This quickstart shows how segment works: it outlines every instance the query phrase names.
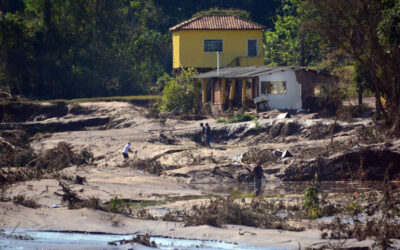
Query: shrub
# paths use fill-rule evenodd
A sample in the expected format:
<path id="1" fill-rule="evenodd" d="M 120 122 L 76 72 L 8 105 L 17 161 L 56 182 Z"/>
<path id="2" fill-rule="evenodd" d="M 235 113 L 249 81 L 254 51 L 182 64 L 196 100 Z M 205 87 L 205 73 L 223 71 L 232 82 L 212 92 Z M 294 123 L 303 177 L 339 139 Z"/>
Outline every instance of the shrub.
<path id="1" fill-rule="evenodd" d="M 87 148 L 85 148 L 81 150 L 76 157 L 77 158 L 76 161 L 79 165 L 84 164 L 89 164 L 93 163 L 94 158 L 93 153 Z"/>
<path id="2" fill-rule="evenodd" d="M 360 142 L 362 143 L 369 144 L 381 143 L 387 141 L 389 136 L 388 131 L 384 126 L 377 126 L 375 127 L 361 127 L 357 132 L 357 138 L 358 136 Z"/>
<path id="3" fill-rule="evenodd" d="M 25 131 L 21 130 L 2 130 L 0 133 L 0 167 L 9 167 L 7 166 L 17 167 L 24 166 L 34 158 L 34 152 L 29 143 L 29 135 Z"/>
<path id="4" fill-rule="evenodd" d="M 183 215 L 183 221 L 186 226 L 209 225 L 219 227 L 221 227 L 225 224 L 230 224 L 250 226 L 264 228 L 290 230 L 300 231 L 298 230 L 305 230 L 301 228 L 295 228 L 287 225 L 283 218 L 282 218 L 276 214 L 277 210 L 275 208 L 274 204 L 267 202 L 262 198 L 258 199 L 254 199 L 250 202 L 246 202 L 244 198 L 240 198 L 241 194 L 236 191 L 227 197 L 216 196 L 218 197 L 211 197 L 209 203 L 200 205 L 201 206 L 194 205 L 190 211 L 185 211 Z"/>
<path id="5" fill-rule="evenodd" d="M 232 118 L 226 121 L 228 123 L 235 123 L 249 121 L 258 119 L 256 117 L 250 114 L 240 113 L 237 114 Z"/>
<path id="6" fill-rule="evenodd" d="M 276 163 L 279 158 L 278 156 L 273 153 L 273 150 L 269 149 L 264 149 L 257 147 L 253 147 L 255 148 L 251 148 L 246 152 L 244 153 L 241 161 L 244 163 L 250 164 L 260 162 L 260 161 L 264 163 L 265 164 L 272 163 Z"/>
<path id="7" fill-rule="evenodd" d="M 353 197 L 348 204 L 344 203 L 344 212 L 350 212 L 354 222 L 343 221 L 340 217 L 335 217 L 332 223 L 326 224 L 322 224 L 319 226 L 321 231 L 325 231 L 323 235 L 332 239 L 346 239 L 355 238 L 360 241 L 364 240 L 368 237 L 375 241 L 372 245 L 372 249 L 391 249 L 393 243 L 392 239 L 398 239 L 400 236 L 400 226 L 398 222 L 398 210 L 395 204 L 399 204 L 400 197 L 396 186 L 390 183 L 388 176 L 388 171 L 386 171 L 382 194 L 373 191 L 366 195 L 361 194 Z M 362 206 L 366 203 L 366 207 Z M 365 213 L 358 214 L 365 211 Z"/>
<path id="8" fill-rule="evenodd" d="M 305 202 L 304 203 L 304 207 L 308 212 L 308 216 L 313 219 L 318 218 L 322 216 L 322 211 L 320 207 L 320 198 L 319 200 L 320 187 L 317 180 L 317 175 L 315 175 L 314 179 L 306 189 L 305 192 L 304 198 Z"/>
<path id="9" fill-rule="evenodd" d="M 164 88 L 162 92 L 162 98 L 158 106 L 158 111 L 168 112 L 172 111 L 179 110 L 186 112 L 190 110 L 194 107 L 195 103 L 195 89 L 194 82 L 190 77 L 198 73 L 195 70 L 189 69 L 187 71 L 183 70 L 181 71 L 180 75 L 175 78 L 163 76 L 165 83 Z"/>
<path id="10" fill-rule="evenodd" d="M 102 203 L 100 199 L 96 197 L 93 196 L 88 199 L 84 200 L 82 206 L 85 207 L 99 210 L 103 210 Z"/>
<path id="11" fill-rule="evenodd" d="M 353 118 L 362 116 L 362 114 L 367 112 L 371 112 L 371 109 L 364 104 L 360 105 L 362 106 L 354 105 L 356 106 L 341 106 L 337 111 L 337 116 L 339 120 L 347 121 L 348 122 L 352 122 L 353 120 Z"/>
<path id="12" fill-rule="evenodd" d="M 32 152 L 31 156 L 29 158 L 29 162 L 25 163 L 28 159 L 25 158 L 15 162 L 15 165 L 19 167 L 15 169 L 6 168 L 0 169 L 0 185 L 2 184 L 6 185 L 18 182 L 42 178 L 51 176 L 59 178 L 70 179 L 70 178 L 59 173 L 59 171 L 72 165 L 77 165 L 93 162 L 93 154 L 87 149 L 82 150 L 80 153 L 74 153 L 72 145 L 64 142 L 60 142 L 53 148 L 37 154 Z"/>
<path id="13" fill-rule="evenodd" d="M 181 217 L 182 217 L 181 211 L 174 211 L 172 212 L 171 211 L 167 212 L 164 216 L 163 215 L 161 219 L 164 221 L 176 222 L 180 222 L 181 221 Z"/>
<path id="14" fill-rule="evenodd" d="M 159 160 L 151 158 L 149 159 L 142 159 L 135 155 L 131 160 L 130 158 L 127 162 L 126 160 L 121 167 L 129 167 L 135 169 L 144 171 L 151 174 L 160 175 L 165 171 L 165 167 L 161 164 Z"/>
<path id="15" fill-rule="evenodd" d="M 124 200 L 121 199 L 116 196 L 110 201 L 110 203 L 108 205 L 108 211 L 116 213 L 123 213 L 123 211 L 125 211 L 126 206 Z"/>
<path id="16" fill-rule="evenodd" d="M 38 208 L 41 206 L 35 201 L 37 200 L 31 199 L 27 199 L 24 195 L 20 194 L 13 198 L 13 202 L 17 204 L 19 204 L 26 207 L 33 208 Z"/>
<path id="17" fill-rule="evenodd" d="M 216 119 L 216 122 L 219 123 L 225 123 L 226 121 L 226 119 L 222 117 L 220 117 Z"/>

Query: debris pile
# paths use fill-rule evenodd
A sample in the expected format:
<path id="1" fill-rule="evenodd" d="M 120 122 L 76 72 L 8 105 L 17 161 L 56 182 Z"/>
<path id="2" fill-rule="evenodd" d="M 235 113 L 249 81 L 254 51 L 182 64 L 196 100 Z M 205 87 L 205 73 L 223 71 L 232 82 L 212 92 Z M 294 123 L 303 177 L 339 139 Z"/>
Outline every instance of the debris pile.
<path id="1" fill-rule="evenodd" d="M 0 130 L 0 167 L 10 167 L 25 166 L 33 157 L 33 150 L 30 146 L 29 141 L 29 136 L 22 130 Z"/>
<path id="2" fill-rule="evenodd" d="M 93 154 L 86 148 L 78 152 L 74 152 L 73 148 L 70 144 L 63 142 L 58 143 L 54 148 L 37 153 L 34 153 L 29 144 L 28 140 L 23 131 L 6 131 L 1 133 L 2 137 L 0 137 L 2 144 L 0 152 L 0 159 L 2 159 L 0 166 L 0 183 L 3 185 L 11 184 L 17 182 L 24 181 L 46 177 L 48 174 L 53 175 L 57 175 L 60 170 L 67 168 L 73 165 L 80 165 L 89 163 L 93 161 Z"/>
<path id="3" fill-rule="evenodd" d="M 352 149 L 334 154 L 327 157 L 319 157 L 308 159 L 298 159 L 288 166 L 283 167 L 277 177 L 285 181 L 305 181 L 312 180 L 316 172 L 322 181 L 347 180 L 366 180 L 383 181 L 385 170 L 389 170 L 389 175 L 392 180 L 400 179 L 400 153 L 389 148 L 382 149 L 383 144 L 378 144 L 374 146 L 364 147 L 356 147 Z"/>

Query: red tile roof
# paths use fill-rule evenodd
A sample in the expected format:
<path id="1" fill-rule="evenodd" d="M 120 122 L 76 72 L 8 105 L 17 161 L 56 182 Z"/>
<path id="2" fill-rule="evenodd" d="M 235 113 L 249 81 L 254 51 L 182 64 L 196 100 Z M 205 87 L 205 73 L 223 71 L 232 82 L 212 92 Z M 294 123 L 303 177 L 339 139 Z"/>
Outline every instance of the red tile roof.
<path id="1" fill-rule="evenodd" d="M 265 29 L 265 26 L 243 18 L 233 15 L 202 15 L 183 22 L 170 28 L 169 31 L 186 30 L 252 30 Z"/>

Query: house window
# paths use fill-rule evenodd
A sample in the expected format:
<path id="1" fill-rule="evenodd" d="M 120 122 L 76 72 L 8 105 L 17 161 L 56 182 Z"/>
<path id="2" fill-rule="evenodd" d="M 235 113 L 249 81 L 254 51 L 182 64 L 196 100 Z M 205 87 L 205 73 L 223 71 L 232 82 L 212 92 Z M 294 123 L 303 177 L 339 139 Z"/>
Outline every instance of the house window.
<path id="1" fill-rule="evenodd" d="M 315 97 L 319 97 L 326 96 L 331 90 L 330 91 L 330 86 L 325 84 L 317 84 L 313 86 L 313 94 Z"/>
<path id="2" fill-rule="evenodd" d="M 317 85 L 313 86 L 313 95 L 317 97 L 323 96 L 322 95 L 322 90 L 321 85 Z"/>
<path id="3" fill-rule="evenodd" d="M 261 94 L 280 95 L 285 95 L 286 93 L 286 81 L 262 81 L 261 84 Z"/>
<path id="4" fill-rule="evenodd" d="M 261 83 L 261 94 L 267 94 L 267 82 L 263 81 Z"/>
<path id="5" fill-rule="evenodd" d="M 204 40 L 204 52 L 222 52 L 223 50 L 223 41 L 221 40 Z"/>
<path id="6" fill-rule="evenodd" d="M 247 43 L 248 51 L 248 56 L 257 56 L 258 53 L 257 48 L 258 48 L 257 44 L 257 40 L 255 39 L 250 39 L 252 40 L 248 40 L 248 45 Z"/>

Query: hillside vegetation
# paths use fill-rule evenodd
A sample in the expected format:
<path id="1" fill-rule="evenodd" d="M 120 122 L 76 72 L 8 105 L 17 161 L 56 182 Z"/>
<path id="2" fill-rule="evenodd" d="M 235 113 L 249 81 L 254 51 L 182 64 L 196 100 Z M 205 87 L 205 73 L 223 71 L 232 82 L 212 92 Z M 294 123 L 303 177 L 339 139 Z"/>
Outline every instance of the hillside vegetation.
<path id="1" fill-rule="evenodd" d="M 112 1 L 94 0 L 86 1 L 68 0 L 64 1 L 46 0 L 4 0 L 0 4 L 0 86 L 16 94 L 36 99 L 63 98 L 78 98 L 98 96 L 160 94 L 163 86 L 157 86 L 157 79 L 171 73 L 171 35 L 168 28 L 192 17 L 202 14 L 232 13 L 266 25 L 264 48 L 265 63 L 271 65 L 298 65 L 310 67 L 339 76 L 341 91 L 348 95 L 358 95 L 361 104 L 363 94 L 367 93 L 376 97 L 377 118 L 383 118 L 387 125 L 391 126 L 394 133 L 399 130 L 400 78 L 398 67 L 400 59 L 399 43 L 400 39 L 400 0 L 334 0 L 320 1 L 316 0 L 234 1 L 208 1 L 200 2 L 191 0 L 179 2 L 167 0 L 120 0 Z"/>

